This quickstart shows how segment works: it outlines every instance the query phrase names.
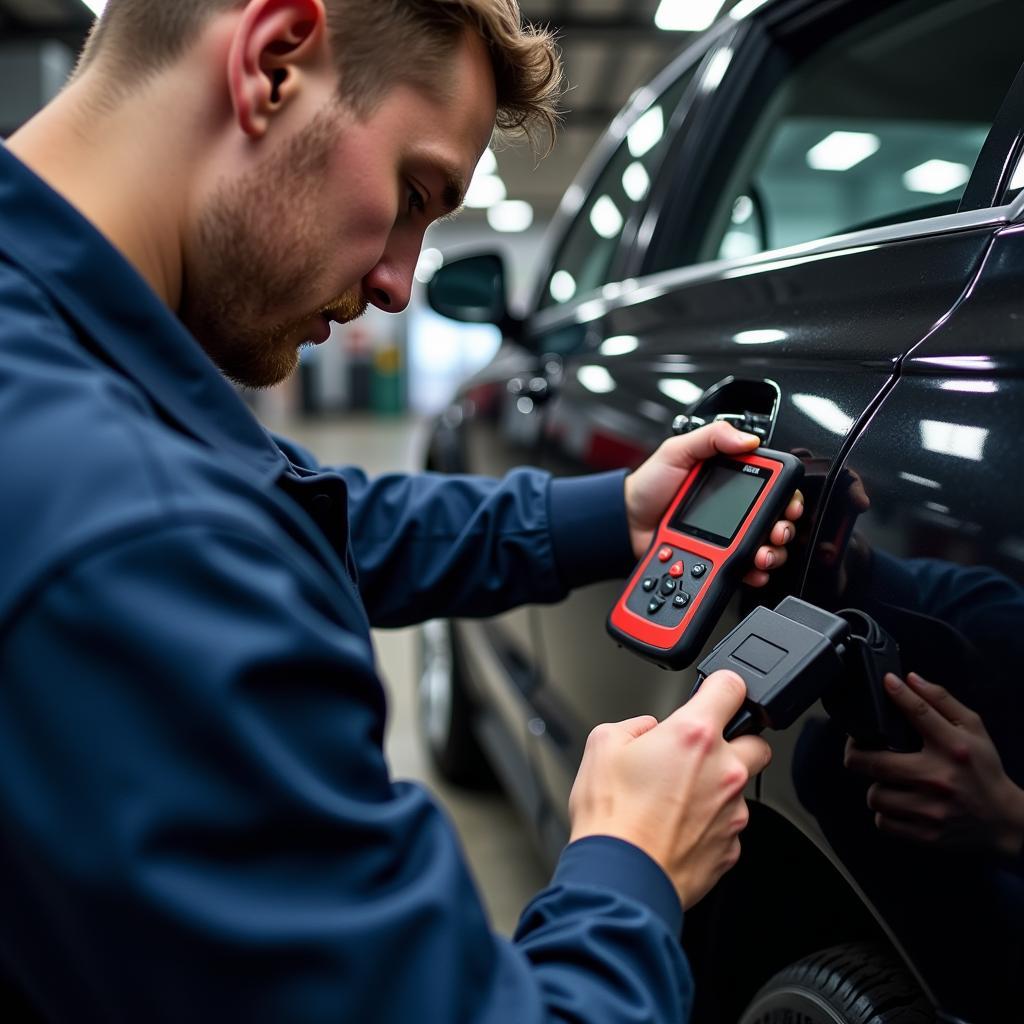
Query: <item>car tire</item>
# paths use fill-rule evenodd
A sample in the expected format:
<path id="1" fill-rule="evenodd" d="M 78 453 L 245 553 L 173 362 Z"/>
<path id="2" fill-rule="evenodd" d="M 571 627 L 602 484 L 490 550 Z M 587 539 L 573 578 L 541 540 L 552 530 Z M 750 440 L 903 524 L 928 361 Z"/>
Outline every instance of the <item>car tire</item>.
<path id="1" fill-rule="evenodd" d="M 420 671 L 418 685 L 418 719 L 420 732 L 433 765 L 443 780 L 461 787 L 478 790 L 496 788 L 496 777 L 472 729 L 473 706 L 466 689 L 464 672 L 454 629 L 450 621 L 438 619 L 425 622 L 420 629 Z"/>
<path id="2" fill-rule="evenodd" d="M 837 1024 L 930 1024 L 934 1019 L 934 1009 L 905 967 L 892 955 L 870 944 L 846 944 L 819 951 L 779 971 L 760 989 L 741 1017 L 739 1024 Z"/>

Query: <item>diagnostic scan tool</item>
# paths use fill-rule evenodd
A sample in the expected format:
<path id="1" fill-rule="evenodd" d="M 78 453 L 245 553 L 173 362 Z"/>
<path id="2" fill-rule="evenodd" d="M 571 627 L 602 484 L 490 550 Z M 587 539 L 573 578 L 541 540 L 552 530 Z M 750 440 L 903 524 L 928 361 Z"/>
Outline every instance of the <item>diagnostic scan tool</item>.
<path id="1" fill-rule="evenodd" d="M 754 556 L 783 512 L 803 475 L 803 465 L 796 456 L 764 449 L 741 455 L 720 455 L 698 464 L 688 475 L 656 531 L 652 545 L 638 565 L 608 619 L 608 631 L 618 643 L 669 669 L 683 669 L 699 654 L 744 575 L 751 568 Z"/>

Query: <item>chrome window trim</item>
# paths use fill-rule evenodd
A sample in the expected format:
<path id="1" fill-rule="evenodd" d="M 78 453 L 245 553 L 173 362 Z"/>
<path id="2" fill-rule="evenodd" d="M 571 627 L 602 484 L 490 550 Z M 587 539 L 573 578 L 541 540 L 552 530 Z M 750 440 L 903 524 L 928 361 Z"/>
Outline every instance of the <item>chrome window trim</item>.
<path id="1" fill-rule="evenodd" d="M 580 297 L 568 307 L 549 308 L 534 314 L 530 321 L 530 330 L 545 331 L 568 323 L 587 323 L 606 315 L 609 311 L 651 299 L 680 286 L 759 273 L 814 260 L 875 248 L 892 243 L 985 228 L 995 229 L 1024 218 L 1024 192 L 1009 205 L 912 221 L 817 239 L 784 248 L 769 250 L 751 256 L 705 262 L 686 267 L 676 268 L 605 286 Z"/>

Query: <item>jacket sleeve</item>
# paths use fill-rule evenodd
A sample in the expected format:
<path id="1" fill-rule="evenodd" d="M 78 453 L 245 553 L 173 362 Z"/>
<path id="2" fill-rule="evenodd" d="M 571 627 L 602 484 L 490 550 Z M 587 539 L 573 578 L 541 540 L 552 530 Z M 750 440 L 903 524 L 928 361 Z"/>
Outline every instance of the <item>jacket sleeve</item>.
<path id="1" fill-rule="evenodd" d="M 567 848 L 551 885 L 528 907 L 514 943 L 492 935 L 449 823 L 421 788 L 391 781 L 381 753 L 385 705 L 367 634 L 346 617 L 356 603 L 301 550 L 246 523 L 196 520 L 154 527 L 97 544 L 49 580 L 5 636 L 0 697 L 0 813 L 3 817 L 0 962 L 4 974 L 47 1019 L 92 1022 L 403 1022 L 679 1021 L 685 1019 L 691 981 L 679 944 L 680 907 L 664 874 L 638 850 L 617 840 L 592 838 Z"/>
<path id="2" fill-rule="evenodd" d="M 433 474 L 383 476 L 372 481 L 356 469 L 342 471 L 348 485 L 351 541 L 359 571 L 360 590 L 374 626 L 400 626 L 432 617 L 475 617 L 491 615 L 525 603 L 549 603 L 561 600 L 573 589 L 596 581 L 624 577 L 633 566 L 624 503 L 624 471 L 555 480 L 542 471 L 525 468 L 512 471 L 503 479 Z"/>

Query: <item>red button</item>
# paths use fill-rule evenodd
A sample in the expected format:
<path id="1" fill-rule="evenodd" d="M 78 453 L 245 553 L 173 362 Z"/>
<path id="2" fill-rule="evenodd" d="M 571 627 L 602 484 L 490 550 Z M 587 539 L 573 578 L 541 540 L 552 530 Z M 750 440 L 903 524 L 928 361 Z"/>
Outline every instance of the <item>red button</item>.
<path id="1" fill-rule="evenodd" d="M 662 562 L 666 562 L 670 560 L 674 553 L 672 547 L 664 546 L 658 551 L 658 559 Z"/>
<path id="2" fill-rule="evenodd" d="M 684 571 L 684 566 L 682 561 L 678 561 L 670 567 L 668 571 L 671 577 L 680 577 Z"/>

